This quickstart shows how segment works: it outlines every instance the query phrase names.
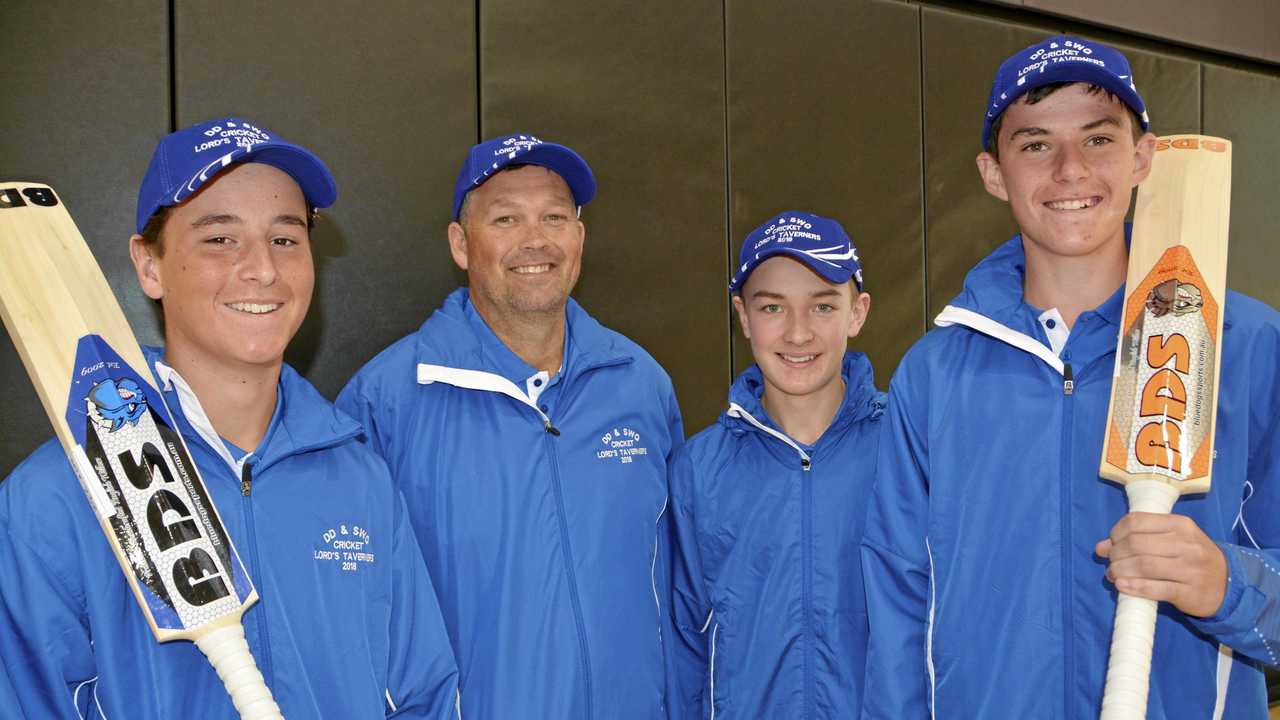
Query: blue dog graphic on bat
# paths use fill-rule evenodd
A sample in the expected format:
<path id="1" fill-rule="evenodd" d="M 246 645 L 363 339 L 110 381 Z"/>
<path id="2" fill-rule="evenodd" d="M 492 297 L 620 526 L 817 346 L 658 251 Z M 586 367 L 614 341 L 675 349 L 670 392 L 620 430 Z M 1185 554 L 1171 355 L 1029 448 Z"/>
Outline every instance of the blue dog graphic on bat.
<path id="1" fill-rule="evenodd" d="M 138 383 L 129 378 L 105 380 L 95 385 L 86 398 L 90 415 L 96 423 L 112 432 L 120 429 L 126 422 L 132 425 L 136 425 L 147 409 L 147 399 Z"/>

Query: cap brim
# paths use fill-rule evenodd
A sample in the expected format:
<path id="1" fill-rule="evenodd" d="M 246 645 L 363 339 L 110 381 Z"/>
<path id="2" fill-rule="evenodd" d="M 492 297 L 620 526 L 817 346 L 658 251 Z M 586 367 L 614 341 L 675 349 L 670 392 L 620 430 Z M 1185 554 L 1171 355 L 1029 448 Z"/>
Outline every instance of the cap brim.
<path id="1" fill-rule="evenodd" d="M 595 196 L 596 184 L 592 172 L 586 162 L 574 150 L 562 145 L 544 142 L 517 156 L 509 164 L 530 164 L 549 168 L 561 176 L 569 187 L 577 205 L 585 205 Z"/>
<path id="2" fill-rule="evenodd" d="M 287 173 L 298 183 L 309 206 L 316 208 L 327 208 L 335 202 L 337 194 L 336 184 L 327 166 L 316 156 L 305 148 L 287 143 L 270 143 L 251 150 L 243 156 L 236 159 L 236 162 L 257 162 L 273 166 Z"/>
<path id="3" fill-rule="evenodd" d="M 730 286 L 730 292 L 740 292 L 750 274 L 762 263 L 774 256 L 783 256 L 792 258 L 803 264 L 828 282 L 834 285 L 839 285 L 853 279 L 854 271 L 850 268 L 815 258 L 806 253 L 788 248 L 775 246 L 764 251 L 747 263 L 746 268 L 735 275 Z"/>

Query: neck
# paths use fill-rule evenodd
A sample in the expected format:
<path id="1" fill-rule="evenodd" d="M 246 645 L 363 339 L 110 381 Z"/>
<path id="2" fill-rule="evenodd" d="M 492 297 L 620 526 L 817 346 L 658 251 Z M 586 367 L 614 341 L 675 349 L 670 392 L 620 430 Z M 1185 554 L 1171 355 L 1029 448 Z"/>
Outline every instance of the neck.
<path id="1" fill-rule="evenodd" d="M 803 444 L 812 445 L 822 436 L 832 423 L 844 400 L 846 385 L 842 377 L 838 376 L 817 392 L 801 395 L 787 394 L 766 381 L 762 402 L 769 415 L 785 434 Z"/>
<path id="2" fill-rule="evenodd" d="M 564 306 L 555 311 L 512 314 L 506 314 L 489 311 L 483 304 L 475 303 L 476 310 L 503 344 L 526 363 L 537 370 L 546 372 L 550 375 L 556 375 L 563 363 L 566 315 Z"/>
<path id="3" fill-rule="evenodd" d="M 275 408 L 282 362 L 264 366 L 240 364 L 233 365 L 210 362 L 205 356 L 176 344 L 166 347 L 165 362 L 176 370 L 189 385 L 196 396 L 218 435 L 250 453 L 257 448 L 265 435 Z"/>
<path id="4" fill-rule="evenodd" d="M 1125 282 L 1127 270 L 1127 248 L 1121 236 L 1121 241 L 1108 243 L 1093 254 L 1076 257 L 1049 257 L 1035 250 L 1031 243 L 1023 242 L 1026 249 L 1026 270 L 1024 286 L 1024 298 L 1027 303 L 1043 310 L 1057 308 L 1068 328 L 1073 327 L 1079 315 L 1102 304 Z"/>

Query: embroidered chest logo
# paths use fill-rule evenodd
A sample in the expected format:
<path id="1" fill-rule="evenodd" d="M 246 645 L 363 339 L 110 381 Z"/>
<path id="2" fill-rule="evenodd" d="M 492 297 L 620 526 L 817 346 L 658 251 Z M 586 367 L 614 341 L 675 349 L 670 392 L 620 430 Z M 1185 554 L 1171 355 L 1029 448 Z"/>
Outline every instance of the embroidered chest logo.
<path id="1" fill-rule="evenodd" d="M 596 454 L 597 459 L 606 462 L 614 459 L 623 464 L 632 463 L 637 456 L 643 456 L 648 454 L 648 449 L 642 443 L 640 433 L 628 427 L 616 427 L 601 436 L 601 447 Z"/>
<path id="2" fill-rule="evenodd" d="M 371 564 L 375 562 L 375 555 L 372 550 L 368 530 L 357 525 L 340 524 L 336 527 L 325 530 L 321 537 L 322 544 L 314 550 L 313 557 L 318 563 L 330 563 L 346 572 L 358 572 L 364 564 Z"/>

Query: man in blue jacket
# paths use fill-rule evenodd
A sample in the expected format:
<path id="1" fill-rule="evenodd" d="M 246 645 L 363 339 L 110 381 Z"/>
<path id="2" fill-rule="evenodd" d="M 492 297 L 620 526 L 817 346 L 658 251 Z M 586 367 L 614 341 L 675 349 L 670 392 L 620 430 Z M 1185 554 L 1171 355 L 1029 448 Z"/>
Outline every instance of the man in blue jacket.
<path id="1" fill-rule="evenodd" d="M 147 362 L 261 599 L 243 617 L 248 645 L 284 716 L 291 718 L 447 718 L 456 714 L 457 672 L 434 593 L 399 495 L 384 462 L 359 442 L 360 425 L 337 410 L 283 361 L 283 352 L 305 317 L 315 281 L 309 234 L 316 208 L 330 206 L 337 194 L 331 174 L 317 156 L 241 119 L 229 118 L 188 127 L 161 140 L 139 190 L 137 228 L 129 247 L 143 291 L 162 305 L 167 346 L 146 351 Z M 8 679 L 0 685 L 0 716 L 7 718 L 239 718 L 213 667 L 191 642 L 156 643 L 73 472 L 58 444 L 50 441 L 22 463 L 0 487 L 0 659 Z M 338 548 L 361 547 L 346 563 Z"/>
<path id="2" fill-rule="evenodd" d="M 1126 224 L 1131 191 L 1149 173 L 1155 141 L 1126 59 L 1118 51 L 1092 41 L 1057 36 L 1021 51 L 1002 64 L 993 86 L 977 164 L 987 192 L 1008 203 L 1021 232 L 972 269 L 962 291 L 903 360 L 891 384 L 876 488 L 862 553 L 871 626 L 864 718 L 1094 718 L 1099 713 L 1118 586 L 1130 594 L 1160 600 L 1147 718 L 1262 718 L 1266 716 L 1263 668 L 1280 654 L 1279 577 L 1280 511 L 1280 315 L 1250 298 L 1227 292 L 1213 491 L 1179 500 L 1172 515 L 1128 514 L 1124 491 L 1097 476 L 1120 322 L 1127 260 Z"/>
<path id="3" fill-rule="evenodd" d="M 837 221 L 803 212 L 781 213 L 751 232 L 742 245 L 740 266 L 730 285 L 734 307 L 756 362 L 736 379 L 730 391 L 728 410 L 678 452 L 672 475 L 672 516 L 676 532 L 671 605 L 677 637 L 669 643 L 677 699 L 672 699 L 673 716 L 695 718 L 851 718 L 859 713 L 867 632 L 859 552 L 867 497 L 874 478 L 883 394 L 876 392 L 867 356 L 845 349 L 867 318 L 870 305 L 855 247 Z"/>
<path id="4" fill-rule="evenodd" d="M 665 522 L 668 459 L 684 437 L 670 378 L 640 346 L 602 326 L 568 296 L 578 277 L 585 233 L 579 210 L 596 192 L 593 174 L 577 152 L 526 134 L 499 137 L 472 147 L 459 174 L 447 239 L 455 262 L 467 272 L 469 286 L 454 291 L 419 329 L 375 357 L 343 390 L 337 404 L 363 420 L 371 444 L 388 462 L 406 497 L 460 666 L 462 715 L 471 718 L 651 718 L 663 716 L 664 680 L 658 599 L 665 595 L 665 572 L 657 543 Z"/>

